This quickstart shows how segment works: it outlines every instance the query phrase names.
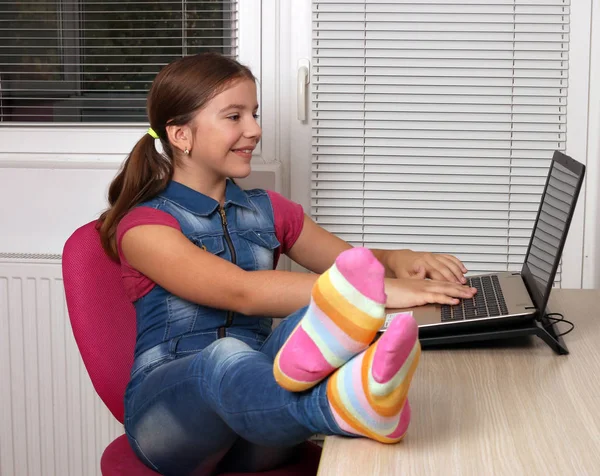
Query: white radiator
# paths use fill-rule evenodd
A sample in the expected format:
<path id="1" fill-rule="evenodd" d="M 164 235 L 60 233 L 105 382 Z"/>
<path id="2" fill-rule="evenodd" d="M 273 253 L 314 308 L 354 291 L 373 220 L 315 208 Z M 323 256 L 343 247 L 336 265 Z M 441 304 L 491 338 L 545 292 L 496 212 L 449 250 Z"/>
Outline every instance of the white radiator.
<path id="1" fill-rule="evenodd" d="M 123 433 L 122 426 L 110 413 L 95 393 L 74 341 L 66 308 L 59 255 L 24 255 L 0 253 L 0 476 L 100 476 L 100 457 L 104 448 L 115 438 Z"/>

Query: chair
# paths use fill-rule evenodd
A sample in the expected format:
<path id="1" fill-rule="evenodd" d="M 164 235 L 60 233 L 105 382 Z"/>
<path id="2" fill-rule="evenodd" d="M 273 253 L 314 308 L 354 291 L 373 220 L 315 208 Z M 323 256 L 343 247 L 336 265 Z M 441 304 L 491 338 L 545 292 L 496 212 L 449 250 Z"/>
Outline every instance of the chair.
<path id="1" fill-rule="evenodd" d="M 70 236 L 64 246 L 62 263 L 63 279 L 69 316 L 75 339 L 84 363 L 97 393 L 117 420 L 122 423 L 124 418 L 124 394 L 133 361 L 136 328 L 134 307 L 127 297 L 121 282 L 120 266 L 109 258 L 102 250 L 95 220 L 79 228 Z M 112 441 L 101 456 L 101 471 L 104 476 L 149 476 L 158 474 L 141 463 L 131 448 L 124 434 Z M 306 476 L 316 474 L 321 451 L 317 445 L 307 442 L 301 446 L 295 459 L 284 467 L 260 473 L 264 476 Z M 241 476 L 243 473 L 226 473 L 230 476 Z"/>

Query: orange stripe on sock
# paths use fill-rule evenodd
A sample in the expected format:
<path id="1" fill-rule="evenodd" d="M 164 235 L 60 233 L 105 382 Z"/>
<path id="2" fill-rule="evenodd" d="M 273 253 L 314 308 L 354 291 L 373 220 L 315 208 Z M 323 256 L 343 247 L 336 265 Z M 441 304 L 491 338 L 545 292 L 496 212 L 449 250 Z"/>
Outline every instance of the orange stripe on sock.
<path id="1" fill-rule="evenodd" d="M 361 383 L 367 399 L 373 410 L 382 416 L 388 417 L 397 414 L 404 404 L 409 390 L 412 378 L 418 365 L 420 354 L 420 345 L 406 377 L 402 383 L 395 388 L 387 395 L 379 397 L 374 396 L 368 386 L 369 379 L 369 375 L 372 365 L 372 361 L 376 345 L 372 345 L 367 351 L 363 360 L 361 370 Z"/>
<path id="2" fill-rule="evenodd" d="M 347 312 L 350 306 L 346 305 L 346 310 L 341 309 L 337 302 L 333 301 L 320 290 L 318 285 L 313 288 L 312 297 L 314 302 L 341 330 L 352 339 L 365 345 L 369 345 L 373 339 L 377 331 L 383 322 L 383 318 L 376 329 L 367 329 L 357 325 L 348 317 L 354 313 L 361 312 L 352 307 L 353 311 Z"/>
<path id="3" fill-rule="evenodd" d="M 373 355 L 378 344 L 374 344 L 369 347 L 366 351 L 362 362 L 361 371 L 361 380 L 362 388 L 370 405 L 373 407 L 374 403 L 373 402 L 370 394 L 370 390 L 368 386 L 368 376 L 372 365 Z"/>
<path id="4" fill-rule="evenodd" d="M 328 270 L 318 281 L 313 290 L 318 290 L 322 296 L 326 297 L 332 307 L 337 309 L 340 314 L 344 316 L 345 320 L 349 320 L 357 327 L 373 332 L 377 332 L 383 323 L 385 317 L 383 307 L 381 305 L 381 315 L 378 317 L 374 317 L 354 306 L 332 283 L 330 277 L 330 273 Z"/>
<path id="5" fill-rule="evenodd" d="M 293 379 L 286 374 L 282 371 L 279 365 L 279 354 L 277 354 L 273 367 L 273 371 L 276 382 L 283 388 L 289 391 L 294 392 L 300 392 L 308 389 L 315 386 L 320 380 L 309 382 L 298 381 Z"/>
<path id="6" fill-rule="evenodd" d="M 404 404 L 410 388 L 412 378 L 418 366 L 418 359 L 421 351 L 419 350 L 408 372 L 404 381 L 387 395 L 382 397 L 370 396 L 375 403 L 373 407 L 375 411 L 383 416 L 390 416 L 396 414 Z"/>
<path id="7" fill-rule="evenodd" d="M 404 434 L 397 438 L 392 439 L 374 432 L 370 429 L 361 423 L 341 404 L 341 400 L 337 391 L 337 377 L 334 373 L 328 382 L 327 389 L 327 394 L 330 404 L 338 415 L 343 419 L 345 423 L 353 429 L 356 433 L 380 442 L 389 444 L 396 443 L 404 437 Z"/>

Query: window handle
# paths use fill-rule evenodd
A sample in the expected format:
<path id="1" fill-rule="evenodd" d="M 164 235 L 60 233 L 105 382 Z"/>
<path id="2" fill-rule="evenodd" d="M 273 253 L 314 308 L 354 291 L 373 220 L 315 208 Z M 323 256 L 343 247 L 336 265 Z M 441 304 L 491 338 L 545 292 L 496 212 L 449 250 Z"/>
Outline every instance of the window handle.
<path id="1" fill-rule="evenodd" d="M 309 84 L 309 69 L 310 65 L 308 59 L 301 59 L 298 61 L 297 82 L 297 116 L 299 121 L 306 121 L 306 111 L 307 107 L 306 100 L 307 85 Z"/>

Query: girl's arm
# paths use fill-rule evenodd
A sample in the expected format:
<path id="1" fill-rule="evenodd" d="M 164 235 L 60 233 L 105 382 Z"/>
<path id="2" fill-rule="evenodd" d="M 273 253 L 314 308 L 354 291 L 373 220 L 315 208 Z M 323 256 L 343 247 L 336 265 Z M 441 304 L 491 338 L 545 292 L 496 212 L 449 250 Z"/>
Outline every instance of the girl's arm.
<path id="1" fill-rule="evenodd" d="M 371 249 L 373 253 L 386 269 L 386 276 L 390 278 L 423 278 L 427 277 L 432 279 L 460 283 L 466 282 L 463 275 L 467 271 L 463 264 L 456 258 L 450 255 L 416 252 L 409 250 L 385 250 Z M 295 262 L 316 273 L 321 273 L 330 267 L 341 252 L 351 247 L 349 244 L 319 226 L 309 217 L 305 214 L 302 232 L 288 254 Z"/>
<path id="2" fill-rule="evenodd" d="M 127 230 L 121 239 L 121 250 L 128 264 L 170 292 L 184 299 L 206 306 L 234 311 L 247 315 L 284 317 L 309 303 L 311 290 L 320 273 L 333 263 L 338 254 L 351 246 L 322 229 L 316 230 L 317 236 L 312 235 L 310 228 L 303 231 L 290 252 L 291 257 L 303 254 L 300 264 L 314 266 L 316 274 L 280 271 L 246 271 L 231 263 L 199 248 L 177 229 L 162 225 L 140 225 Z M 385 284 L 388 295 L 388 307 L 405 307 L 433 302 L 452 304 L 457 303 L 455 297 L 472 297 L 470 289 L 451 282 L 408 279 L 391 279 Z"/>
<path id="3" fill-rule="evenodd" d="M 387 308 L 412 307 L 429 303 L 458 304 L 458 298 L 471 298 L 477 290 L 462 285 L 464 278 L 463 274 L 466 270 L 460 261 L 453 256 L 428 253 L 418 253 L 408 250 L 371 250 L 386 269 L 386 280 Z M 303 230 L 295 243 L 288 253 L 289 257 L 299 264 L 316 273 L 322 273 L 332 265 L 338 255 L 345 250 L 351 248 L 349 244 L 320 227 L 305 214 Z M 428 277 L 433 279 L 423 279 Z"/>
<path id="4" fill-rule="evenodd" d="M 304 273 L 294 273 L 282 271 L 246 271 L 231 263 L 199 248 L 177 229 L 162 225 L 138 225 L 126 231 L 121 240 L 121 250 L 129 265 L 170 292 L 184 299 L 206 306 L 233 311 L 248 315 L 283 317 L 308 304 L 312 287 L 319 275 Z"/>

